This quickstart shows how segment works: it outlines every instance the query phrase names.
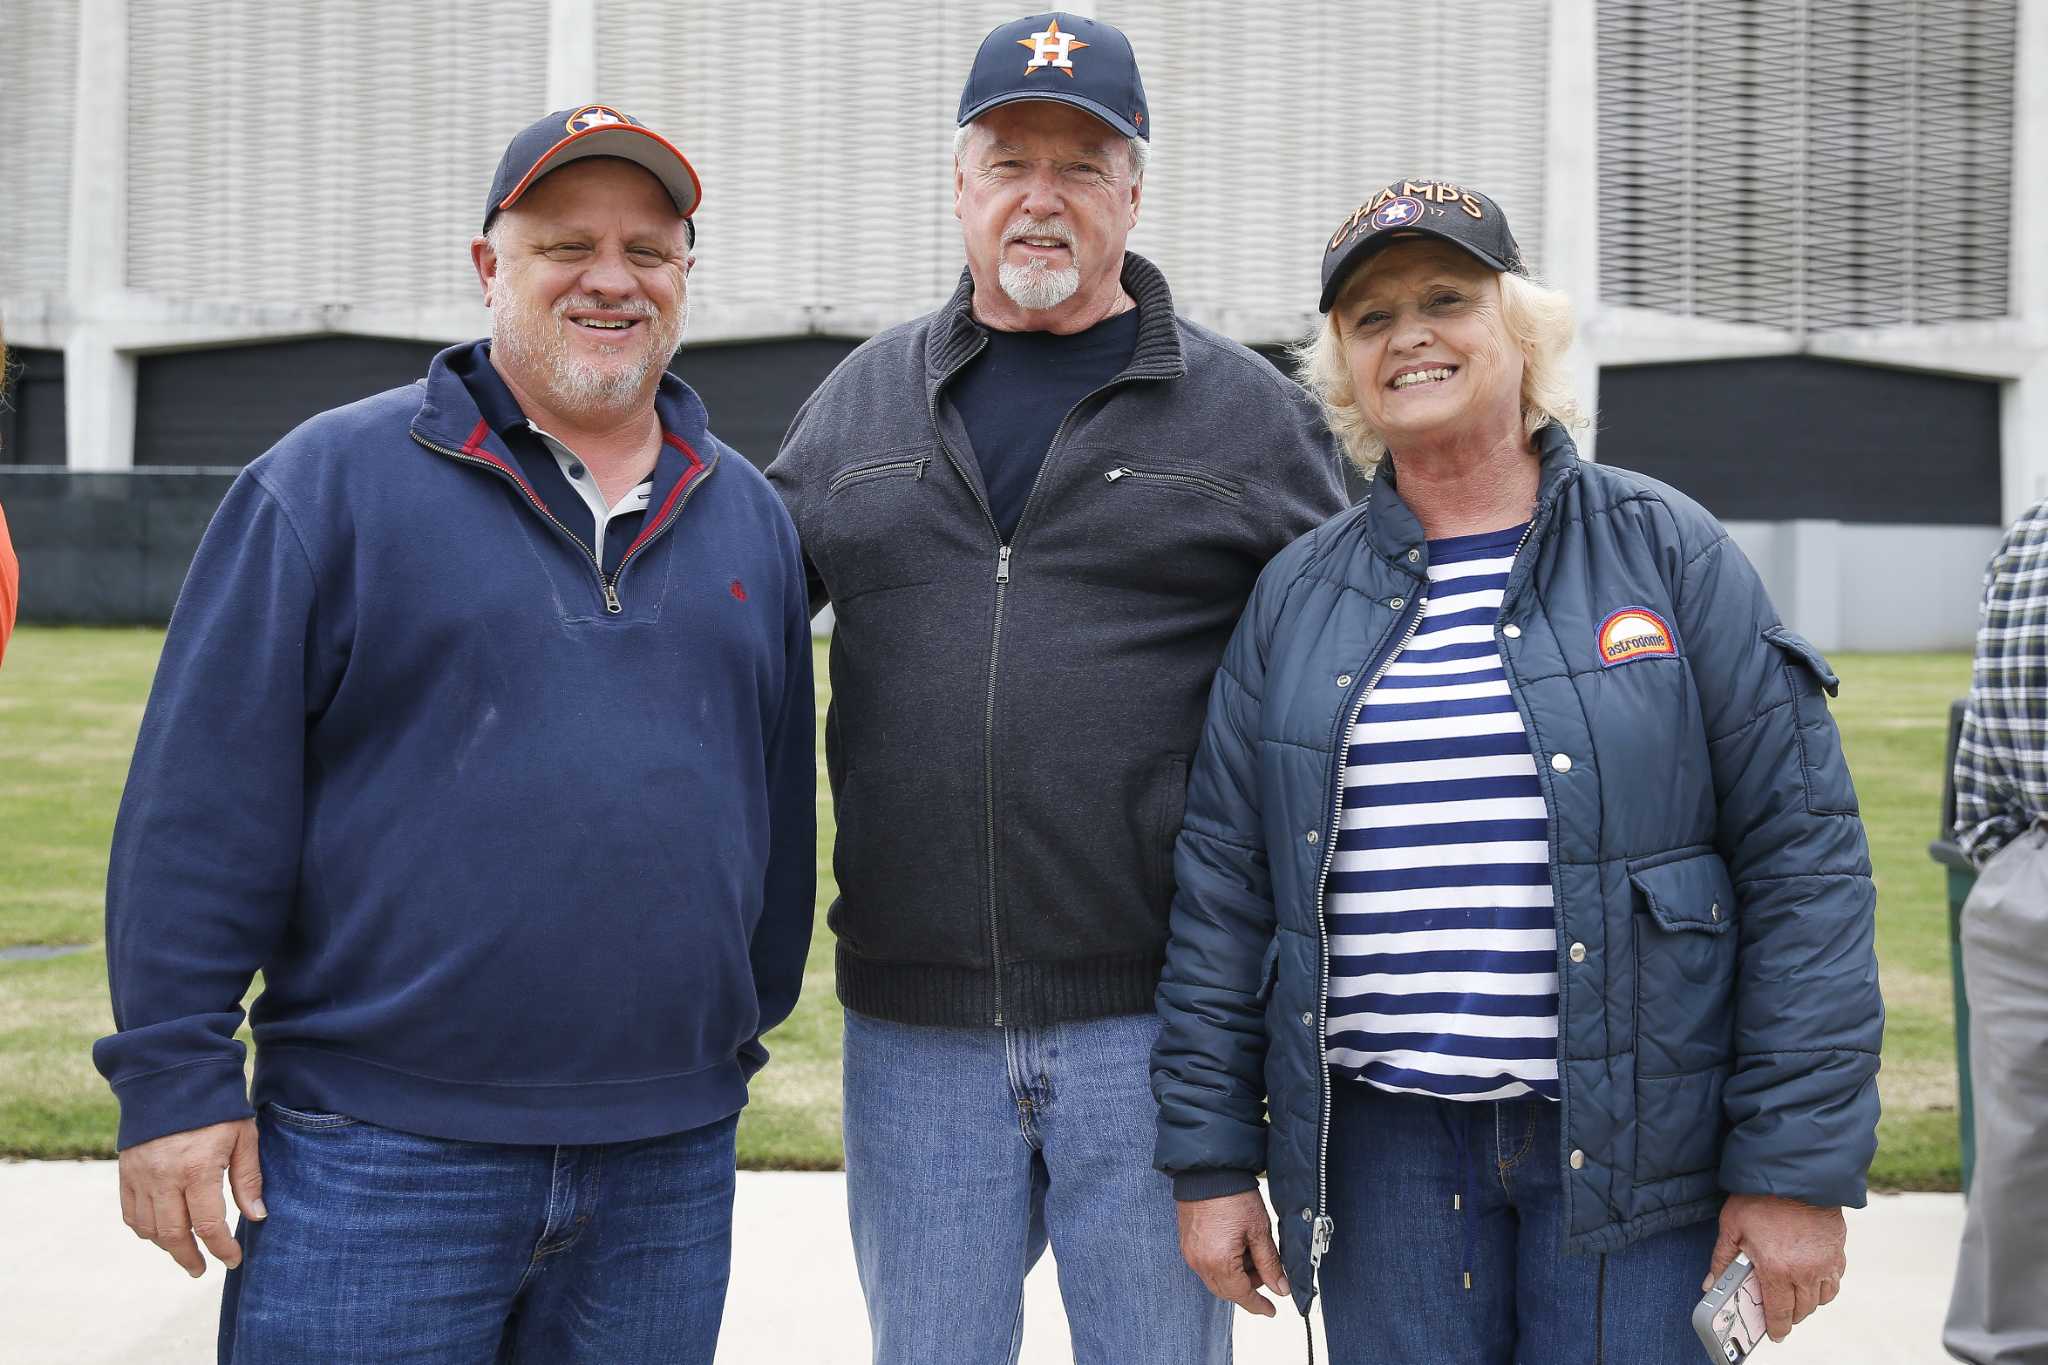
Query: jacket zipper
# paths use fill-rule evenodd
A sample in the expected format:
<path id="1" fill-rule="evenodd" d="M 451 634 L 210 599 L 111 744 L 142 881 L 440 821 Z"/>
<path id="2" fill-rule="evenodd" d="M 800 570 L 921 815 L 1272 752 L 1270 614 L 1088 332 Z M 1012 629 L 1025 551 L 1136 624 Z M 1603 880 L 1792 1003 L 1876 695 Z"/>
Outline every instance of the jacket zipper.
<path id="1" fill-rule="evenodd" d="M 719 460 L 715 454 L 713 459 L 705 463 L 704 469 L 682 491 L 673 510 L 655 529 L 627 550 L 606 586 L 608 612 L 616 614 L 623 610 L 616 589 L 627 568 L 649 545 L 679 519 L 687 505 L 697 491 L 715 471 Z"/>
<path id="2" fill-rule="evenodd" d="M 1127 478 L 1179 484 L 1235 502 L 1242 501 L 1242 491 L 1220 480 L 1194 474 L 1169 472 L 1128 467 L 1117 467 L 1106 472 L 1104 480 L 1113 484 Z"/>
<path id="3" fill-rule="evenodd" d="M 1323 863 L 1317 884 L 1315 911 L 1321 946 L 1321 978 L 1317 1007 L 1318 1031 L 1316 1043 L 1323 1090 L 1318 1139 L 1317 1204 L 1312 1229 L 1310 1256 L 1312 1278 L 1328 1249 L 1334 1232 L 1334 1221 L 1327 1215 L 1327 1159 L 1333 1086 L 1324 1052 L 1327 1027 L 1328 988 L 1331 968 L 1327 922 L 1324 912 L 1328 876 L 1334 861 L 1343 800 L 1342 764 L 1338 764 L 1333 783 L 1332 820 L 1327 832 Z M 1373 689 L 1417 632 L 1427 608 L 1427 592 L 1415 605 L 1413 617 L 1395 648 L 1385 656 L 1352 705 L 1339 713 L 1343 723 L 1335 739 L 1338 745 L 1348 746 L 1348 737 Z M 1536 528 L 1533 516 L 1511 556 L 1511 569 Z"/>
<path id="4" fill-rule="evenodd" d="M 928 457 L 922 456 L 909 460 L 893 461 L 861 466 L 843 471 L 828 482 L 828 493 L 837 491 L 842 487 L 852 483 L 905 471 L 913 471 L 917 479 L 923 479 Z"/>
<path id="5" fill-rule="evenodd" d="M 677 520 L 697 489 L 713 472 L 717 462 L 715 457 L 684 491 L 669 515 L 649 534 L 623 556 L 617 570 L 607 578 L 592 549 L 522 485 L 492 461 L 451 449 L 428 440 L 415 431 L 410 433 L 422 446 L 462 463 L 483 469 L 512 483 L 533 508 L 577 548 L 596 573 L 608 614 L 621 614 L 624 608 L 616 587 L 627 567 L 642 550 Z"/>
<path id="6" fill-rule="evenodd" d="M 1004 975 L 998 907 L 999 882 L 995 848 L 996 824 L 994 785 L 994 717 L 1005 602 L 1011 574 L 1012 544 L 1005 542 L 987 500 L 946 439 L 937 409 L 938 392 L 984 348 L 979 346 L 944 375 L 928 390 L 928 415 L 942 451 L 979 504 L 997 542 L 996 588 L 985 699 L 984 730 L 984 834 L 988 860 L 987 896 L 995 993 L 994 1025 L 1005 1027 Z M 1038 488 L 1075 411 L 1123 381 L 1121 374 L 1078 400 L 1068 412 L 1056 430 L 1025 499 L 1012 540 L 1022 531 Z"/>
<path id="7" fill-rule="evenodd" d="M 1322 1102 L 1318 1134 L 1317 1201 L 1313 1219 L 1310 1250 L 1311 1286 L 1334 1234 L 1334 1220 L 1327 1214 L 1327 1159 L 1333 1087 L 1326 1058 L 1328 992 L 1331 970 L 1328 926 L 1324 910 L 1329 873 L 1334 862 L 1342 811 L 1344 763 L 1336 761 L 1332 779 L 1331 819 L 1325 831 L 1323 860 L 1317 882 L 1315 912 L 1320 942 L 1320 980 L 1316 1012 L 1317 1028 L 1315 1044 L 1322 1084 Z M 1334 738 L 1333 759 L 1348 751 L 1349 736 L 1374 688 L 1419 629 L 1428 601 L 1426 592 L 1416 599 L 1402 635 L 1347 706 L 1339 710 L 1339 727 Z"/>
<path id="8" fill-rule="evenodd" d="M 1568 1033 L 1565 1016 L 1568 994 L 1567 936 L 1562 932 L 1558 917 L 1564 907 L 1564 898 L 1559 894 L 1556 880 L 1557 854 L 1554 838 L 1548 851 L 1552 873 L 1553 925 L 1556 935 L 1558 989 L 1558 1064 L 1560 1139 L 1558 1159 L 1562 1164 L 1564 1150 L 1570 1140 L 1568 1081 L 1562 1051 Z M 1530 737 L 1533 755 L 1535 731 L 1507 650 L 1503 648 L 1500 653 L 1503 672 L 1522 724 Z M 1531 539 L 1543 514 L 1540 506 L 1517 545 L 1510 569 L 1511 581 L 1522 550 Z M 1570 1184 L 1567 1179 L 1563 1186 L 1568 1221 L 1570 1210 Z M 1504 618 L 1511 605 L 1504 593 L 1501 613 Z M 1551 822 L 1554 827 L 1554 808 L 1550 808 Z M 1562 484 L 1555 495 L 1562 497 Z"/>

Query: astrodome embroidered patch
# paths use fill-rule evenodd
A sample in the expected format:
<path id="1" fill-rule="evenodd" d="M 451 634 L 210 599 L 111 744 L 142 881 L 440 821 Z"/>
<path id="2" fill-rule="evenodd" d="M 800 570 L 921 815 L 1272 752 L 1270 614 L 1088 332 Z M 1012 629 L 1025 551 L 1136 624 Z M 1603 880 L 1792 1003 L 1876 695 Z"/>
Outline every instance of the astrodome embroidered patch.
<path id="1" fill-rule="evenodd" d="M 1668 625 L 1658 614 L 1644 607 L 1632 606 L 1614 612 L 1603 621 L 1598 633 L 1598 646 L 1601 665 L 1611 667 L 1645 657 L 1677 655 L 1675 639 Z"/>

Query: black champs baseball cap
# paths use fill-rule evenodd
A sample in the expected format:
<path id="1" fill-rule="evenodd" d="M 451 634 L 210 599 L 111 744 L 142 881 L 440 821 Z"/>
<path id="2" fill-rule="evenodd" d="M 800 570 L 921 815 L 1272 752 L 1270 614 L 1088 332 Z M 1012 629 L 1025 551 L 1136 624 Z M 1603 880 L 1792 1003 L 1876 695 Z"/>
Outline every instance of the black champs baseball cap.
<path id="1" fill-rule="evenodd" d="M 1521 252 L 1498 205 L 1487 196 L 1441 179 L 1402 179 L 1384 187 L 1355 209 L 1329 238 L 1322 260 L 1319 311 L 1327 313 L 1352 273 L 1393 240 L 1417 235 L 1437 238 L 1455 244 L 1495 271 L 1528 275 Z"/>
<path id="2" fill-rule="evenodd" d="M 1025 100 L 1051 100 L 1084 109 L 1127 137 L 1150 139 L 1149 112 L 1135 57 L 1127 37 L 1111 24 L 1057 11 L 1016 20 L 994 29 L 982 40 L 960 100 L 957 124 L 963 126 L 995 107 Z"/>
<path id="3" fill-rule="evenodd" d="M 652 173 L 668 191 L 679 214 L 688 222 L 701 202 L 702 190 L 696 172 L 683 154 L 666 139 L 634 117 L 606 104 L 591 104 L 550 113 L 513 137 L 498 163 L 482 223 L 486 232 L 499 211 L 510 207 L 545 174 L 575 160 L 599 156 L 630 160 Z M 695 224 L 689 223 L 690 241 L 695 242 Z"/>

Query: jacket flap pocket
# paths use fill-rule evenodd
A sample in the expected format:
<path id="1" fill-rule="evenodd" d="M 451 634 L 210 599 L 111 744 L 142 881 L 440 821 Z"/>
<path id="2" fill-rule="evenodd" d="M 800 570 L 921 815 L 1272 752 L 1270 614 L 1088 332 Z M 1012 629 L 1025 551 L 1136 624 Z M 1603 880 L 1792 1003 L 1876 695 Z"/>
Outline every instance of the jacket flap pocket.
<path id="1" fill-rule="evenodd" d="M 1820 685 L 1830 697 L 1838 696 L 1840 680 L 1823 655 L 1805 638 L 1782 625 L 1776 625 L 1766 629 L 1763 633 L 1765 639 L 1810 670 Z"/>
<path id="2" fill-rule="evenodd" d="M 1718 934 L 1726 932 L 1733 923 L 1735 907 L 1734 887 L 1719 855 L 1711 851 L 1630 871 L 1630 880 L 1650 913 L 1664 931 Z"/>

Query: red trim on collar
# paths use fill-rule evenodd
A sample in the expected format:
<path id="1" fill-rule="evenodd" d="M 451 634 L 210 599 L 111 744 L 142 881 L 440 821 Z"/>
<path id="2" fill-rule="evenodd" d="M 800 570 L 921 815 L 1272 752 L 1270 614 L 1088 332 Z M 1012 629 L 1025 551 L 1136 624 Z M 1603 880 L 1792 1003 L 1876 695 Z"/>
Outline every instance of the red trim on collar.
<path id="1" fill-rule="evenodd" d="M 671 491 L 657 514 L 645 520 L 640 533 L 620 558 L 621 565 L 664 523 L 686 487 L 701 474 L 706 465 L 686 440 L 672 433 L 664 432 L 663 439 L 665 443 L 681 451 L 691 464 Z"/>
<path id="2" fill-rule="evenodd" d="M 544 509 L 545 505 L 535 490 L 521 473 L 483 447 L 490 430 L 488 421 L 480 419 L 463 446 L 463 455 L 482 460 L 510 476 L 536 505 Z"/>

